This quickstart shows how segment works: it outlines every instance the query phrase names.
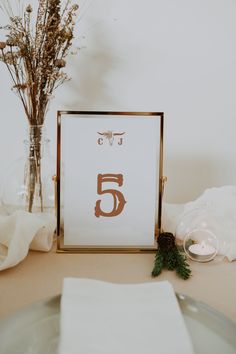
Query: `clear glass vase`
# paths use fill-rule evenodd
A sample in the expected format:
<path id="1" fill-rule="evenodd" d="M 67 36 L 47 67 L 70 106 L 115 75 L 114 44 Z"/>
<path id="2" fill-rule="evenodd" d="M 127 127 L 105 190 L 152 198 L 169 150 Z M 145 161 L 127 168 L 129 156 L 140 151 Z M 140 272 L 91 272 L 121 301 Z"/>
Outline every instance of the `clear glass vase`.
<path id="1" fill-rule="evenodd" d="M 29 125 L 27 132 L 27 138 L 24 142 L 25 148 L 25 156 L 17 160 L 12 163 L 4 176 L 1 191 L 1 201 L 5 211 L 9 214 L 17 210 L 23 210 L 36 213 L 39 212 L 55 212 L 55 191 L 53 177 L 55 174 L 55 161 L 50 152 L 49 146 L 50 144 L 50 140 L 46 138 L 46 135 L 44 127 L 40 125 Z"/>

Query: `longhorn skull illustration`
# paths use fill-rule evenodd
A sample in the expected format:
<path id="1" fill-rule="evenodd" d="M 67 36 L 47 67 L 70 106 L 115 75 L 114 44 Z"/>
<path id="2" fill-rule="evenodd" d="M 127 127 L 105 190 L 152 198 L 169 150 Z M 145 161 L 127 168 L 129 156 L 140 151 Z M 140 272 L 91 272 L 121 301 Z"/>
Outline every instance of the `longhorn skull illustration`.
<path id="1" fill-rule="evenodd" d="M 110 145 L 112 146 L 114 141 L 114 137 L 116 136 L 120 136 L 125 134 L 125 132 L 121 133 L 113 133 L 112 131 L 108 130 L 108 131 L 100 133 L 99 131 L 98 134 L 103 136 L 104 137 L 108 140 L 109 144 Z"/>

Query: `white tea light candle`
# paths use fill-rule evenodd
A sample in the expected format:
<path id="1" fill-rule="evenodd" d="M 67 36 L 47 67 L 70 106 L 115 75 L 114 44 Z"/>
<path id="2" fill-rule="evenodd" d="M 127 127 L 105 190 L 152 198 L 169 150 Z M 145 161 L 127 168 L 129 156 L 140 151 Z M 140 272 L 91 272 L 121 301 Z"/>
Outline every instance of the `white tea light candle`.
<path id="1" fill-rule="evenodd" d="M 202 242 L 198 244 L 194 244 L 190 246 L 189 245 L 188 252 L 191 259 L 204 262 L 209 261 L 213 259 L 217 252 L 217 249 L 214 247 L 210 245 L 206 244 L 205 240 L 204 242 L 203 240 Z"/>

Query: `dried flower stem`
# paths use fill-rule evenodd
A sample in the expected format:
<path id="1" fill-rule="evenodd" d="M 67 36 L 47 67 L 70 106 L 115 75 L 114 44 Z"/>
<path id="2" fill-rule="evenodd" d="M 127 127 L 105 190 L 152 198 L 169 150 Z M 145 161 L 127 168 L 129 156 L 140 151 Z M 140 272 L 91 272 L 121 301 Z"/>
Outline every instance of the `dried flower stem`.
<path id="1" fill-rule="evenodd" d="M 66 4 L 62 7 L 60 0 L 39 0 L 35 26 L 32 25 L 33 21 L 32 17 L 33 9 L 31 5 L 26 6 L 21 17 L 15 15 L 8 0 L 0 0 L 0 8 L 8 14 L 9 20 L 9 25 L 0 28 L 7 31 L 5 42 L 0 42 L 0 48 L 1 52 L 0 59 L 5 65 L 10 74 L 13 84 L 13 89 L 22 102 L 28 121 L 30 126 L 40 126 L 44 124 L 47 109 L 53 93 L 59 86 L 70 78 L 61 70 L 66 66 L 66 58 L 72 45 L 74 26 L 74 19 L 78 12 L 79 6 L 75 4 L 72 6 L 70 0 L 66 0 Z M 29 153 L 30 175 L 28 190 L 29 190 L 29 211 L 32 211 L 36 183 L 41 184 L 41 157 L 40 150 L 32 145 Z M 36 141 L 40 140 L 41 136 L 36 128 L 34 135 Z M 22 0 L 18 0 L 18 5 L 20 10 Z M 40 196 L 42 206 L 42 189 L 41 187 Z"/>

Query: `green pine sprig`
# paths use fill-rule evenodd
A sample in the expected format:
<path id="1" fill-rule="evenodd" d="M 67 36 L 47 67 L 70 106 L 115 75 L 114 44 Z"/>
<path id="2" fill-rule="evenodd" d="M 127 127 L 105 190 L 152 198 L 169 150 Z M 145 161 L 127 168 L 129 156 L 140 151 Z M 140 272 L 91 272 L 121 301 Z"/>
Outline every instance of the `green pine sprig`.
<path id="1" fill-rule="evenodd" d="M 178 249 L 175 243 L 175 238 L 173 234 L 169 233 L 163 233 L 159 235 L 158 242 L 158 247 L 154 263 L 154 267 L 152 272 L 152 276 L 154 277 L 158 276 L 161 272 L 164 267 L 169 270 L 173 270 L 175 269 L 178 276 L 185 280 L 191 276 L 191 270 L 188 263 L 187 263 L 185 255 Z"/>
<path id="2" fill-rule="evenodd" d="M 187 280 L 191 275 L 191 268 L 190 270 L 189 265 L 186 261 L 186 257 L 177 250 L 176 253 L 176 264 L 177 262 L 176 271 L 177 273 L 182 279 Z"/>
<path id="3" fill-rule="evenodd" d="M 154 267 L 152 272 L 152 276 L 154 277 L 158 276 L 161 272 L 163 268 L 164 264 L 164 258 L 160 250 L 161 249 L 158 249 L 155 257 Z"/>
<path id="4" fill-rule="evenodd" d="M 170 251 L 166 254 L 165 260 L 166 266 L 166 268 L 169 270 L 173 270 L 175 269 L 177 265 L 176 254 L 175 249 L 174 249 Z"/>

